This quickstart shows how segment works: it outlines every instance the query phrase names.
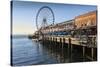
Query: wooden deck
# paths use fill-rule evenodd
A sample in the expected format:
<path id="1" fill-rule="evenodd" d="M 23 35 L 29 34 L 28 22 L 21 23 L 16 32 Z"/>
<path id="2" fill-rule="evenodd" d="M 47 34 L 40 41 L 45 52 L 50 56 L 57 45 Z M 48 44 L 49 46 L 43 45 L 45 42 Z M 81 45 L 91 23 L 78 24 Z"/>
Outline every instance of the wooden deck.
<path id="1" fill-rule="evenodd" d="M 90 42 L 85 38 L 86 39 L 82 38 L 84 39 L 79 38 L 68 37 L 64 36 L 46 36 L 45 39 L 47 40 L 54 41 L 58 42 L 65 43 L 69 44 L 69 38 L 71 39 L 71 44 L 76 45 L 89 47 L 93 47 L 96 48 L 97 46 L 96 40 L 96 36 L 88 36 L 92 38 L 90 41 Z M 94 37 L 94 41 L 93 39 Z"/>

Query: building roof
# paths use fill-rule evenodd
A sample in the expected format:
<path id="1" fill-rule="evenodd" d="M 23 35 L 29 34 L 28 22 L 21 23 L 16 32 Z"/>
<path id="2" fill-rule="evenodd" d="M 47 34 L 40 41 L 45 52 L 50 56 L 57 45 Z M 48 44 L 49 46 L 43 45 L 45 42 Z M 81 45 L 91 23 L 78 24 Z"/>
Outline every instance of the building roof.
<path id="1" fill-rule="evenodd" d="M 97 10 L 93 11 L 90 11 L 88 12 L 75 17 L 75 19 L 77 18 L 81 18 L 84 17 L 94 14 L 98 13 L 97 12 Z"/>

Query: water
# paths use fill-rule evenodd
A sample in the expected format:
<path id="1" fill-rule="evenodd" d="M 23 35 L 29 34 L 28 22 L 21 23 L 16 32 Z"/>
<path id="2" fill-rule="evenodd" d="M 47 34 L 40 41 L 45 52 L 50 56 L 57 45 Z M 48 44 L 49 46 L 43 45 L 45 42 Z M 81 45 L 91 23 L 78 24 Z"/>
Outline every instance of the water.
<path id="1" fill-rule="evenodd" d="M 15 66 L 26 65 L 30 65 L 45 64 L 49 64 L 62 63 L 77 62 L 89 61 L 89 60 L 85 58 L 84 60 L 81 53 L 79 55 L 79 51 L 78 54 L 76 49 L 76 51 L 74 50 L 75 53 L 73 53 L 73 54 L 69 56 L 69 53 L 67 49 L 66 50 L 66 45 L 65 47 L 62 51 L 62 49 L 58 49 L 60 48 L 56 45 L 57 46 L 50 46 L 50 44 L 43 44 L 39 42 L 38 42 L 35 40 L 28 39 L 27 37 L 23 37 L 19 38 L 14 37 L 13 39 L 12 37 L 12 64 Z"/>

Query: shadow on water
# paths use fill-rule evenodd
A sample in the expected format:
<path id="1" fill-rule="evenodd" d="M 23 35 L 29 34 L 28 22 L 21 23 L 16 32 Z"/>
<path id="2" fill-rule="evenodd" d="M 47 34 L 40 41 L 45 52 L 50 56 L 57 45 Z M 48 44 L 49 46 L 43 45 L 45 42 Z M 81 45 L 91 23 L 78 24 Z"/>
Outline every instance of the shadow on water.
<path id="1" fill-rule="evenodd" d="M 40 44 L 41 44 L 43 48 L 43 52 L 45 52 L 49 55 L 48 56 L 55 58 L 53 59 L 56 59 L 56 63 L 67 63 L 78 62 L 82 62 L 91 61 L 91 60 L 85 57 L 84 58 L 82 52 L 81 47 L 74 46 L 73 50 L 71 53 L 68 49 L 68 44 L 64 44 L 64 45 L 63 49 L 60 43 L 56 43 L 56 45 L 54 42 L 50 43 L 44 42 L 40 42 Z M 53 64 L 54 64 L 54 63 L 53 62 Z"/>

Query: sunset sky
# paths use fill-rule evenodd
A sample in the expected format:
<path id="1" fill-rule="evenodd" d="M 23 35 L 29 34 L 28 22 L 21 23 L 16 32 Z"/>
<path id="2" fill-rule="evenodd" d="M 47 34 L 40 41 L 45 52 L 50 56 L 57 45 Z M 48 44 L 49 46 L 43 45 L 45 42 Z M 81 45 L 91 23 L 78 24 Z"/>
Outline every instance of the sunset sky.
<path id="1" fill-rule="evenodd" d="M 74 17 L 79 15 L 82 14 L 86 13 L 90 11 L 97 10 L 97 7 L 96 6 L 84 5 L 79 5 L 65 4 L 57 4 L 43 3 L 32 2 L 24 1 L 13 1 L 13 7 L 12 12 L 13 10 L 12 15 L 13 15 L 12 18 L 13 22 L 12 20 L 13 27 L 12 32 L 14 35 L 17 34 L 27 34 L 25 35 L 29 34 L 33 34 L 37 29 L 36 28 L 36 21 L 35 23 L 36 19 L 36 15 L 38 11 L 41 7 L 46 6 L 50 7 L 53 11 L 55 16 L 55 23 L 59 23 L 65 21 L 73 19 Z"/>

